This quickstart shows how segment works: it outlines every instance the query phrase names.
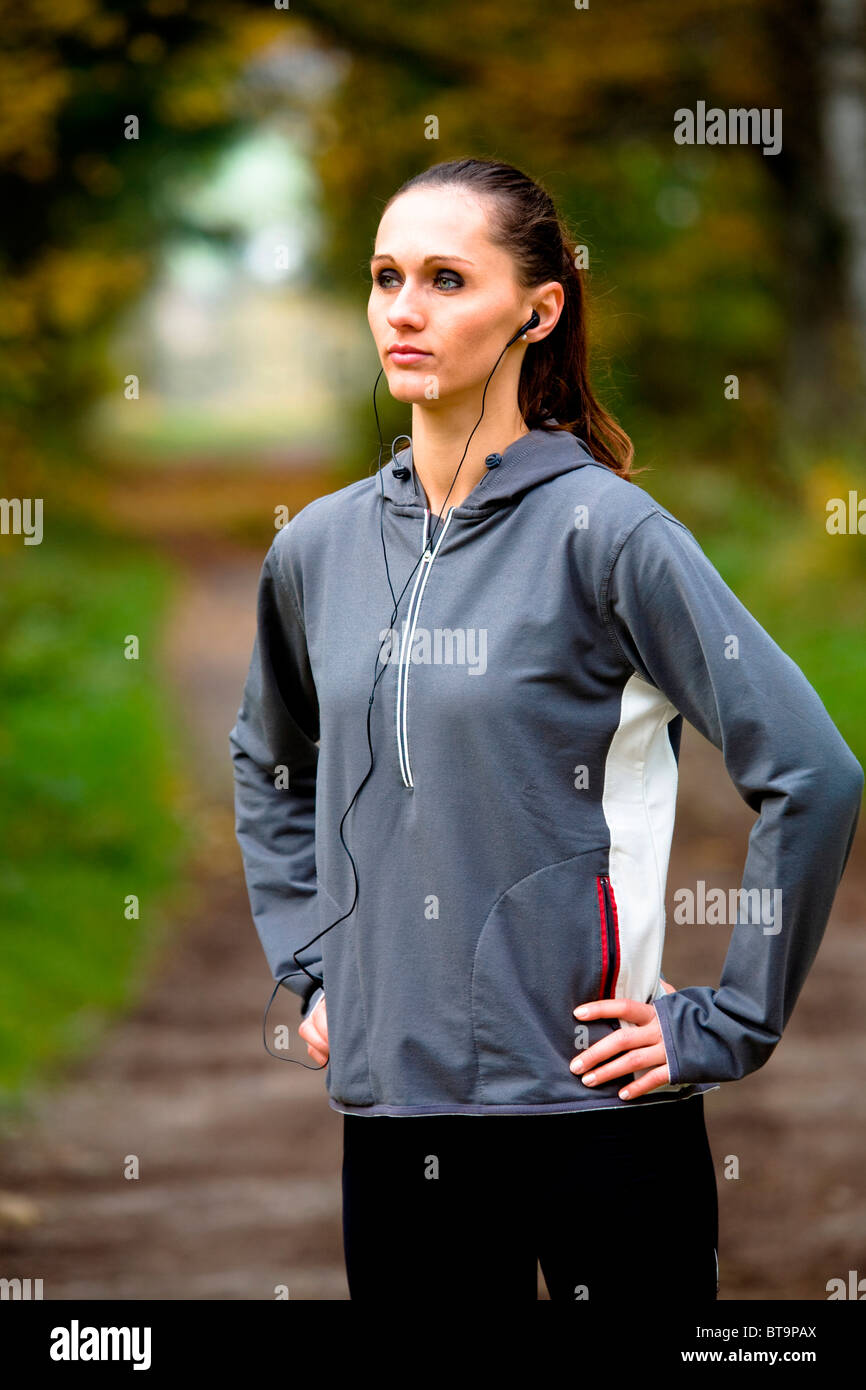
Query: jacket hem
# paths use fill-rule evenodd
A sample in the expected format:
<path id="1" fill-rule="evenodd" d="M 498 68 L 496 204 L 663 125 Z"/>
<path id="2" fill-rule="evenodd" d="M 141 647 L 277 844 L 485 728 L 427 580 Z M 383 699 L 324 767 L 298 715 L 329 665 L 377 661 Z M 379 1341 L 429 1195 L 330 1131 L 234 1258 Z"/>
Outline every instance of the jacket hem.
<path id="1" fill-rule="evenodd" d="M 354 1105 L 341 1102 L 329 1096 L 329 1106 L 340 1114 L 375 1116 L 379 1115 L 402 1116 L 448 1114 L 484 1115 L 491 1114 L 551 1114 L 602 1109 L 639 1109 L 648 1105 L 663 1104 L 684 1099 L 720 1088 L 720 1082 L 684 1084 L 677 1095 L 669 1093 L 665 1098 L 652 1099 L 652 1094 L 629 1101 L 616 1101 L 612 1103 L 605 1097 L 589 1097 L 579 1101 L 529 1105 L 511 1104 L 438 1103 L 414 1106 L 398 1106 L 381 1103 Z"/>

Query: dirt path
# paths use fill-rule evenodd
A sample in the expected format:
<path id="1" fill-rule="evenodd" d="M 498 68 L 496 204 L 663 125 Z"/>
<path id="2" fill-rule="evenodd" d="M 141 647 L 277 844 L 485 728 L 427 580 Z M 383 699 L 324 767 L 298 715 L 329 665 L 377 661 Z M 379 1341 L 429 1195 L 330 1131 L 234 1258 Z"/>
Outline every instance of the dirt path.
<path id="1" fill-rule="evenodd" d="M 291 1299 L 347 1299 L 340 1224 L 341 1117 L 328 1107 L 323 1075 L 274 1062 L 262 1049 L 260 1020 L 271 982 L 250 917 L 234 833 L 227 735 L 236 711 L 253 637 L 255 585 L 263 552 L 198 540 L 172 544 L 187 577 L 166 640 L 165 655 L 184 713 L 194 797 L 188 811 L 200 828 L 202 847 L 191 872 L 197 898 L 177 922 L 173 941 L 135 1011 L 109 1032 L 97 1056 L 74 1072 L 59 1090 L 32 1095 L 26 1115 L 4 1134 L 0 1146 L 0 1274 L 40 1277 L 50 1299 L 273 1299 L 275 1286 L 287 1285 Z M 827 1280 L 853 1269 L 866 1276 L 866 1185 L 863 1174 L 864 1101 L 857 1060 L 862 1051 L 861 998 L 866 972 L 866 875 L 861 832 L 822 949 L 789 1027 L 768 1068 L 708 1096 L 705 1104 L 720 1190 L 722 1298 L 824 1299 Z M 737 887 L 753 818 L 728 781 L 719 753 L 686 726 L 682 752 L 679 810 L 668 892 L 702 878 L 714 886 Z M 728 933 L 719 927 L 670 927 L 663 969 L 674 984 L 716 982 Z M 687 1212 L 647 1213 L 646 1251 L 664 1223 L 673 1239 Z M 140 1158 L 140 1179 L 124 1179 L 124 1162 L 131 1153 Z M 739 1178 L 726 1180 L 731 1155 L 739 1159 Z M 279 1017 L 295 1021 L 298 1007 L 291 999 Z"/>

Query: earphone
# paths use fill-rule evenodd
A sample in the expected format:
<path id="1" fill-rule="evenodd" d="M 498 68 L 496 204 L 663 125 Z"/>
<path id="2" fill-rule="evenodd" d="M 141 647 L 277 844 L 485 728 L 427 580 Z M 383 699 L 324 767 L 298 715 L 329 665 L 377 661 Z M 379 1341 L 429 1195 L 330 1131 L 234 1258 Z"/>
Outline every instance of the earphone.
<path id="1" fill-rule="evenodd" d="M 357 905 L 359 882 L 356 863 L 343 836 L 343 822 L 373 771 L 374 761 L 370 720 L 377 683 L 388 668 L 385 663 L 374 677 L 367 708 L 367 740 L 371 759 L 370 766 L 341 817 L 339 831 L 341 841 L 351 861 L 355 882 L 355 895 L 351 906 L 344 914 L 291 954 L 299 968 L 278 977 L 266 1006 L 262 1024 L 262 1034 L 265 1050 L 278 1060 L 290 1062 L 311 1070 L 320 1070 L 328 1065 L 328 1061 L 316 1066 L 280 1056 L 268 1047 L 266 1032 L 268 1014 L 277 991 L 285 979 L 303 972 L 317 987 L 325 985 L 323 980 L 315 976 L 298 962 L 298 954 L 351 915 Z M 382 455 L 385 447 L 376 404 L 376 391 L 383 372 L 381 368 L 373 388 L 373 408 L 379 437 L 378 474 L 381 495 L 380 529 L 387 580 L 394 606 L 384 639 L 377 652 L 374 668 L 380 664 L 383 642 L 390 641 L 400 602 L 418 566 L 428 552 L 435 531 L 441 520 L 442 512 L 438 514 L 425 546 L 412 569 L 399 596 L 395 597 L 389 569 L 384 533 L 384 489 L 382 483 Z M 531 317 L 506 343 L 489 374 L 483 390 L 481 413 L 468 439 L 454 478 L 443 503 L 443 512 L 458 476 L 473 436 L 483 418 L 487 387 L 503 355 L 512 344 L 541 323 L 537 311 L 533 310 Z M 394 460 L 394 446 L 400 438 L 409 439 L 411 457 L 411 438 L 407 435 L 397 435 L 391 444 L 393 477 L 405 481 L 410 475 L 410 469 Z M 485 461 L 489 470 L 501 463 L 501 455 L 491 453 Z"/>

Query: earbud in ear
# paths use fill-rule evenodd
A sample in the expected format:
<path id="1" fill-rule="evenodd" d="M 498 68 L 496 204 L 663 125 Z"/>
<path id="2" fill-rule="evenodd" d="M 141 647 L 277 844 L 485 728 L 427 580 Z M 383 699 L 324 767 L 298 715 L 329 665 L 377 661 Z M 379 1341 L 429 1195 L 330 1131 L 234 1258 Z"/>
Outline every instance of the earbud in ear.
<path id="1" fill-rule="evenodd" d="M 530 318 L 524 326 L 518 332 L 524 341 L 526 339 L 526 333 L 540 324 L 540 319 L 537 311 L 533 310 Z"/>

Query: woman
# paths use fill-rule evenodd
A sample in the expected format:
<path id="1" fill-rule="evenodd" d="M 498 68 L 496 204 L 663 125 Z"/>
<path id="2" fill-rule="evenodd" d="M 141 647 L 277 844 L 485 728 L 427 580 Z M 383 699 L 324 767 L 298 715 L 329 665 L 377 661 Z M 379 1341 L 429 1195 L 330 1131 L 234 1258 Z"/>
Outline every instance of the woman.
<path id="1" fill-rule="evenodd" d="M 331 1107 L 344 1114 L 343 1232 L 350 1297 L 535 1299 L 538 1259 L 552 1300 L 666 1297 L 673 1287 L 710 1301 L 718 1294 L 717 1188 L 703 1117 L 703 1093 L 760 1068 L 779 1041 L 825 929 L 859 814 L 864 774 L 803 675 L 733 595 L 685 526 L 629 478 L 633 448 L 589 388 L 582 273 L 549 195 L 517 169 L 491 161 L 465 160 L 437 165 L 406 183 L 387 204 L 377 231 L 368 318 L 392 396 L 412 406 L 412 441 L 388 468 L 310 503 L 277 534 L 261 569 L 256 646 L 231 741 L 237 823 L 252 911 L 272 973 L 303 999 L 300 1034 L 326 1075 Z M 753 829 L 721 984 L 675 990 L 661 979 L 665 892 L 683 715 L 722 750 L 735 787 L 759 817 Z M 670 1212 L 683 1219 L 638 1262 L 634 1242 L 667 1232 Z"/>

